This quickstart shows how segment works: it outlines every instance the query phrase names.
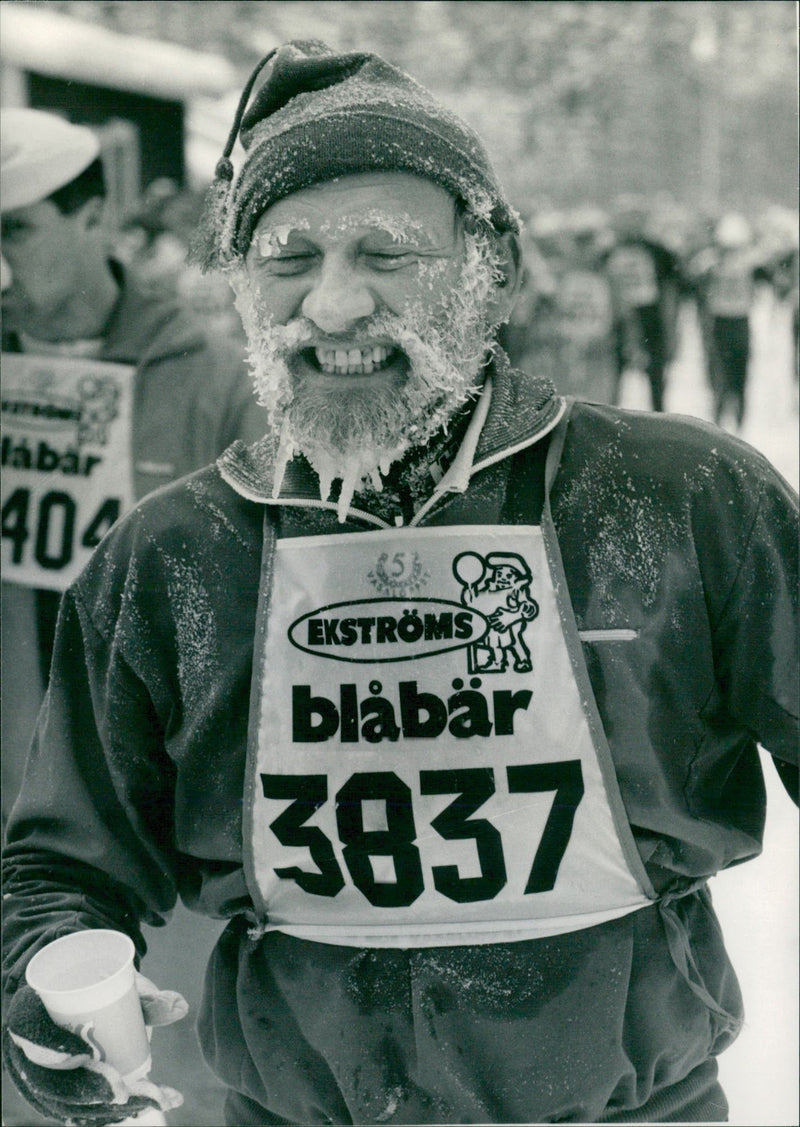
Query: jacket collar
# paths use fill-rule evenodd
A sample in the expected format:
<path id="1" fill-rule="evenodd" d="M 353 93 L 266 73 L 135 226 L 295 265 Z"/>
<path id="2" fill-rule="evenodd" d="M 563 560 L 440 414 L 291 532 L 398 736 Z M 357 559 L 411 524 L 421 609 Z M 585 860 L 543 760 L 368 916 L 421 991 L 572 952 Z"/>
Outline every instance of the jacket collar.
<path id="1" fill-rule="evenodd" d="M 465 491 L 474 473 L 536 442 L 554 428 L 563 415 L 566 405 L 549 380 L 512 369 L 505 354 L 498 351 L 488 369 L 486 379 L 463 440 L 454 461 L 414 519 L 415 524 L 445 493 Z M 241 496 L 259 503 L 313 507 L 336 511 L 336 502 L 320 500 L 317 475 L 302 457 L 294 459 L 287 468 L 278 498 L 273 497 L 276 443 L 271 433 L 248 447 L 238 439 L 217 460 L 221 477 Z M 353 507 L 349 514 L 383 525 L 382 521 Z"/>

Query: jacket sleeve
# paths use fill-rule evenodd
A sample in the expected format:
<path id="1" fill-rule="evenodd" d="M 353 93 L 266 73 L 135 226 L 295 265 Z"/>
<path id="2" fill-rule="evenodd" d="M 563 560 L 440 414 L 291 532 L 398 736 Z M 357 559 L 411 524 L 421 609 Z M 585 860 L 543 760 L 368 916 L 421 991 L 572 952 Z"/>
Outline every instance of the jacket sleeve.
<path id="1" fill-rule="evenodd" d="M 23 977 L 25 965 L 39 947 L 62 934 L 88 927 L 112 927 L 130 933 L 141 957 L 146 949 L 138 921 L 159 924 L 176 901 L 175 864 L 171 825 L 173 771 L 163 748 L 163 719 L 141 677 L 122 656 L 118 638 L 106 639 L 93 624 L 75 588 L 65 594 L 59 619 L 50 686 L 41 711 L 21 793 L 10 818 L 4 855 L 3 998 L 14 992 Z"/>
<path id="2" fill-rule="evenodd" d="M 744 510 L 749 514 L 736 550 L 720 565 L 722 535 L 716 538 L 707 528 L 698 533 L 706 543 L 718 544 L 711 554 L 703 556 L 705 586 L 711 612 L 716 677 L 731 714 L 773 756 L 787 790 L 796 787 L 798 752 L 798 657 L 798 500 L 788 484 L 758 455 L 758 466 L 746 484 L 750 502 Z M 716 524 L 725 527 L 721 504 L 717 505 Z M 727 505 L 736 511 L 737 503 L 728 497 Z M 726 500 L 724 485 L 719 491 Z"/>

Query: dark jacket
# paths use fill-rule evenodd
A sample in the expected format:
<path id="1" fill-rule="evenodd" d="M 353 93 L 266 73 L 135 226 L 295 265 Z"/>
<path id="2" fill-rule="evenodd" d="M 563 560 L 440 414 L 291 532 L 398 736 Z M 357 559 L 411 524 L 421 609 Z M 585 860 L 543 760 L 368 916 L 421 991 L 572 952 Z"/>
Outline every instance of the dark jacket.
<path id="1" fill-rule="evenodd" d="M 675 1083 L 730 1041 L 741 1020 L 741 1002 L 704 885 L 711 874 L 760 852 L 765 809 L 758 742 L 797 774 L 797 498 L 764 458 L 741 442 L 699 421 L 571 401 L 566 407 L 541 381 L 500 370 L 464 491 L 443 494 L 425 508 L 420 524 L 538 523 L 547 488 L 579 630 L 636 629 L 636 639 L 620 648 L 587 641 L 584 653 L 631 827 L 660 903 L 620 921 L 550 940 L 506 945 L 509 961 L 524 953 L 526 966 L 560 965 L 563 996 L 582 1010 L 581 990 L 603 999 L 602 1027 L 553 1024 L 544 1005 L 539 1039 L 550 1045 L 553 1070 L 573 1078 L 538 1114 L 594 1118 L 607 1107 L 637 1107 L 661 1088 Z M 271 503 L 271 450 L 266 442 L 247 449 L 238 443 L 214 466 L 153 495 L 117 526 L 64 599 L 50 691 L 30 763 L 28 783 L 9 828 L 5 862 L 5 988 L 13 992 L 34 949 L 57 935 L 84 926 L 121 926 L 144 948 L 137 921 L 161 922 L 179 894 L 190 907 L 211 916 L 255 918 L 242 864 L 242 809 L 254 629 L 264 535 L 353 534 L 382 524 L 364 510 L 337 525 L 333 503 L 320 503 L 313 474 L 302 462 L 292 464 L 277 504 Z M 569 1054 L 592 1053 L 608 1036 L 616 1046 L 601 1077 L 564 1072 Z M 224 976 L 254 949 L 240 928 L 241 942 L 228 939 Z M 215 988 L 210 1005 L 223 1023 L 235 1019 L 234 996 Z M 223 1073 L 225 1048 L 210 1053 Z M 631 980 L 618 986 L 622 963 Z M 302 1114 L 286 1104 L 280 1114 Z"/>

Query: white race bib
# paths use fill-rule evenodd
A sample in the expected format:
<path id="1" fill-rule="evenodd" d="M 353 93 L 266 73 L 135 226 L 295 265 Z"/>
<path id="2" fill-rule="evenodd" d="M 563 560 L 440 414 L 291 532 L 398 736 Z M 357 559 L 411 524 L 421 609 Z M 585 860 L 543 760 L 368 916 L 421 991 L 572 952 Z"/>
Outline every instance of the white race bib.
<path id="1" fill-rule="evenodd" d="M 134 500 L 131 445 L 133 367 L 92 360 L 3 353 L 2 362 L 2 579 L 30 587 L 62 591 L 79 575 L 97 544 L 118 517 L 131 508 Z"/>
<path id="2" fill-rule="evenodd" d="M 611 331 L 613 319 L 611 295 L 608 283 L 604 277 L 588 270 L 572 269 L 567 271 L 560 284 L 558 298 L 558 303 L 561 316 L 561 332 L 567 339 L 585 343 L 606 337 Z"/>
<path id="3" fill-rule="evenodd" d="M 623 308 L 637 308 L 656 304 L 658 300 L 658 281 L 654 263 L 651 255 L 644 247 L 623 245 L 613 251 L 609 260 L 609 274 L 617 295 L 617 299 Z"/>
<path id="4" fill-rule="evenodd" d="M 744 318 L 748 316 L 752 307 L 754 289 L 752 265 L 748 258 L 732 256 L 720 264 L 712 275 L 709 287 L 708 304 L 710 312 L 715 316 Z"/>
<path id="5" fill-rule="evenodd" d="M 580 690 L 570 654 L 540 528 L 478 526 L 394 531 L 278 540 L 252 733 L 248 870 L 269 928 L 327 942 L 372 946 L 418 946 L 522 939 L 580 929 L 647 905 L 647 882 L 624 814 L 605 739 L 584 702 L 588 675 Z"/>

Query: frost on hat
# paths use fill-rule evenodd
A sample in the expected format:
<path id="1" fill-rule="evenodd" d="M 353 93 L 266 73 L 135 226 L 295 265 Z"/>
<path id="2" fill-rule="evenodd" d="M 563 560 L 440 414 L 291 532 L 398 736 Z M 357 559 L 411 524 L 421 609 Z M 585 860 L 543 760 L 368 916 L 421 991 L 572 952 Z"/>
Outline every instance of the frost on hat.
<path id="1" fill-rule="evenodd" d="M 262 60 L 244 90 L 224 155 L 220 162 L 194 258 L 207 267 L 229 261 L 247 251 L 257 220 L 270 205 L 297 190 L 344 175 L 378 171 L 403 171 L 435 181 L 464 203 L 469 211 L 499 231 L 519 229 L 519 218 L 502 193 L 481 140 L 466 123 L 439 104 L 423 86 L 372 52 L 335 53 L 319 42 L 290 42 Z M 234 183 L 229 156 L 238 133 L 247 157 Z M 269 73 L 247 109 L 250 92 L 261 69 L 271 62 Z"/>
<path id="2" fill-rule="evenodd" d="M 28 108 L 10 108 L 0 111 L 0 208 L 5 212 L 40 202 L 83 172 L 100 155 L 100 143 L 95 133 L 89 128 L 72 124 L 55 114 Z"/>

